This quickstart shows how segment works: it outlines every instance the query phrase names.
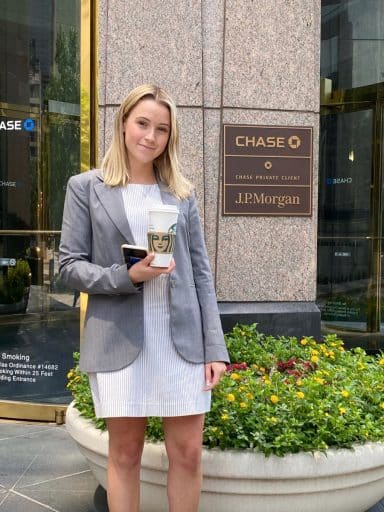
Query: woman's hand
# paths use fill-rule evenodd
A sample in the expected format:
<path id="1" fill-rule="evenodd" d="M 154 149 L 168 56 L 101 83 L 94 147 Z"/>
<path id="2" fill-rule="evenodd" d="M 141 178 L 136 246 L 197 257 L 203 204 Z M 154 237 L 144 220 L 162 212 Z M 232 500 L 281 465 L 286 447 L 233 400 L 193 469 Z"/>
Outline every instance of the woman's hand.
<path id="1" fill-rule="evenodd" d="M 170 264 L 168 267 L 151 267 L 150 264 L 153 260 L 155 256 L 155 253 L 150 253 L 147 257 L 136 263 L 129 268 L 128 273 L 131 280 L 134 284 L 143 282 L 148 281 L 161 275 L 162 274 L 167 274 L 171 273 L 174 269 L 176 265 L 173 257 Z"/>
<path id="2" fill-rule="evenodd" d="M 226 363 L 218 361 L 220 362 L 211 362 L 205 364 L 205 375 L 206 385 L 204 389 L 206 391 L 213 389 L 218 383 L 221 377 L 226 371 Z"/>

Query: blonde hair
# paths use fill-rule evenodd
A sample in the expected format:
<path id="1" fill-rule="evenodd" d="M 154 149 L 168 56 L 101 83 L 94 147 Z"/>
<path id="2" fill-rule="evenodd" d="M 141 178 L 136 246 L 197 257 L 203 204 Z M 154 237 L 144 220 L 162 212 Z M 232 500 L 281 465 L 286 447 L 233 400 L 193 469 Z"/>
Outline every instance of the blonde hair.
<path id="1" fill-rule="evenodd" d="M 121 104 L 115 116 L 112 142 L 103 159 L 101 166 L 104 172 L 104 183 L 112 187 L 117 186 L 123 186 L 129 183 L 130 179 L 128 156 L 125 144 L 123 129 L 123 124 L 129 115 L 132 109 L 143 99 L 152 98 L 157 102 L 166 106 L 170 113 L 170 133 L 167 145 L 164 151 L 154 162 L 156 172 L 158 179 L 166 184 L 171 192 L 180 199 L 186 198 L 192 191 L 192 185 L 182 174 L 179 167 L 178 151 L 179 149 L 179 130 L 176 112 L 176 106 L 173 100 L 165 90 L 155 85 L 149 84 L 144 84 L 133 89 Z"/>

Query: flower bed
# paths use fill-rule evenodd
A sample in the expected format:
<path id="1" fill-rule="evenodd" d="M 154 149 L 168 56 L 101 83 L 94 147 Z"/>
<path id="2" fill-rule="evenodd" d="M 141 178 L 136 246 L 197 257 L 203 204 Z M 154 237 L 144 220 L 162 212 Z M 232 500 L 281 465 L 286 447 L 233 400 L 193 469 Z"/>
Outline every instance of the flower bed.
<path id="1" fill-rule="evenodd" d="M 384 440 L 384 423 L 382 419 L 384 407 L 384 359 L 382 355 L 369 356 L 362 349 L 344 350 L 343 343 L 335 334 L 326 336 L 322 342 L 317 342 L 309 336 L 302 339 L 266 336 L 258 332 L 255 324 L 237 326 L 225 337 L 232 362 L 220 383 L 213 392 L 212 407 L 206 418 L 204 434 L 204 445 L 208 448 L 251 450 L 270 455 L 282 456 L 289 453 L 324 451 L 330 448 L 349 448 L 353 445 Z M 69 381 L 68 386 L 73 393 L 75 405 L 82 415 L 93 420 L 98 428 L 105 428 L 103 420 L 96 420 L 87 378 L 76 367 L 68 373 Z M 152 441 L 162 440 L 161 421 L 157 418 L 150 418 L 146 437 Z"/>

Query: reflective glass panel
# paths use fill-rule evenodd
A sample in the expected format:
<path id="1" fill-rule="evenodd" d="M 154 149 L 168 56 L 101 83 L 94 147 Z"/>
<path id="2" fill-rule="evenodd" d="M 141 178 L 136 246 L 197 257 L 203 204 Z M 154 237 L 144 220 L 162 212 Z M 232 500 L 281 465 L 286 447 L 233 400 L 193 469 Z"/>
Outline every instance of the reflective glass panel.
<path id="1" fill-rule="evenodd" d="M 373 113 L 372 108 L 359 111 L 324 115 L 321 118 L 320 163 L 319 200 L 319 236 L 365 236 L 371 235 L 371 202 Z"/>
<path id="2" fill-rule="evenodd" d="M 0 338 L 1 342 L 0 365 L 0 399 L 53 403 L 68 403 L 71 395 L 66 388 L 66 375 L 72 364 L 72 353 L 79 348 L 79 293 L 67 289 L 58 277 L 58 252 L 63 204 L 67 179 L 80 171 L 80 0 L 3 0 L 0 11 Z"/>
<path id="3" fill-rule="evenodd" d="M 332 89 L 351 89 L 384 81 L 384 2 L 380 0 L 322 0 L 321 60 L 321 76 L 332 80 Z"/>
<path id="4" fill-rule="evenodd" d="M 0 323 L 1 354 L 0 359 L 0 399 L 7 399 L 27 401 L 66 403 L 71 398 L 66 388 L 66 375 L 72 364 L 72 355 L 79 347 L 79 294 L 66 288 L 58 274 L 58 248 L 60 236 L 51 234 L 43 235 L 32 233 L 28 235 L 0 235 Z"/>
<path id="5" fill-rule="evenodd" d="M 347 330 L 368 331 L 371 311 L 370 301 L 374 288 L 373 235 L 374 231 L 372 190 L 373 184 L 373 160 L 372 156 L 373 122 L 373 109 L 366 108 L 350 112 L 328 113 L 321 118 L 319 205 L 318 276 L 317 302 L 320 308 L 323 322 L 329 326 L 337 326 Z"/>

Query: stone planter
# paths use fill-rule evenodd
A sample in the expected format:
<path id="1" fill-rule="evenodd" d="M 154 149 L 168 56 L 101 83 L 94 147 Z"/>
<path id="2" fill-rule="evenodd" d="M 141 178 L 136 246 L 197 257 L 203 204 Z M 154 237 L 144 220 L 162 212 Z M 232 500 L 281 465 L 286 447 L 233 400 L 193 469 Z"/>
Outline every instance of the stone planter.
<path id="1" fill-rule="evenodd" d="M 306 453 L 294 454 L 283 457 L 269 456 L 253 452 L 203 450 L 203 486 L 199 512 L 232 512 L 236 510 L 243 512 L 265 511 L 272 512 L 364 512 L 380 500 L 384 494 L 384 445 L 380 443 L 368 443 L 351 450 L 328 450 L 325 454 L 321 453 L 312 454 Z M 141 477 L 141 511 L 146 512 L 164 512 L 168 510 L 166 498 L 166 482 L 167 458 L 163 443 L 146 443 L 143 454 Z M 91 469 L 99 483 L 106 488 L 106 464 L 108 448 L 108 434 L 101 432 L 94 427 L 92 422 L 81 417 L 71 403 L 67 411 L 66 423 L 68 431 L 78 445 L 80 450 L 88 460 Z"/>

